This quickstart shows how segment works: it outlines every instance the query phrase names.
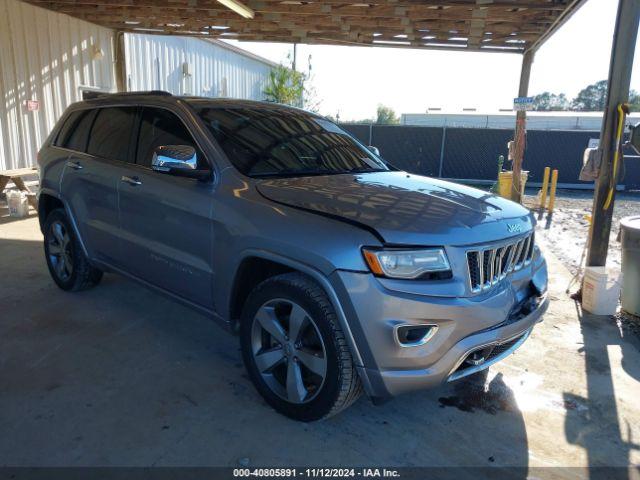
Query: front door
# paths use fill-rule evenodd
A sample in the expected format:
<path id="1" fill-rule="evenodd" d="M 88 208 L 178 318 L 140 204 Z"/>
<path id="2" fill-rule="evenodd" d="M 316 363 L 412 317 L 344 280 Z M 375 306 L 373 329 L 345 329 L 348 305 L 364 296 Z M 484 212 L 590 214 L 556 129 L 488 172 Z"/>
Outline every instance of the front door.
<path id="1" fill-rule="evenodd" d="M 128 174 L 118 179 L 118 190 L 120 210 L 120 223 L 122 231 L 121 255 L 126 271 L 143 280 L 191 302 L 212 309 L 212 197 L 213 187 L 209 182 L 157 172 L 151 169 L 151 160 L 156 147 L 164 145 L 190 145 L 194 147 L 200 160 L 205 161 L 196 143 L 181 120 L 173 113 L 167 110 L 147 107 L 141 110 L 136 151 L 136 164 Z"/>

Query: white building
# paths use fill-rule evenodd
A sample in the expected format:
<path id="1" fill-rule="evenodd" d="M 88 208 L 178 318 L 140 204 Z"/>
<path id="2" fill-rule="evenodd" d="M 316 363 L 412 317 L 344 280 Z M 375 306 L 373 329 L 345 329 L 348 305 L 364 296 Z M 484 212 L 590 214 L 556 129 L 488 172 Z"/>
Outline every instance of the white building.
<path id="1" fill-rule="evenodd" d="M 407 114 L 402 114 L 400 124 L 407 125 L 437 127 L 485 128 L 502 129 L 515 129 L 515 112 L 502 112 L 481 113 L 477 112 L 449 113 L 438 112 Z M 602 122 L 603 112 L 533 112 L 527 112 L 527 128 L 531 130 L 573 130 L 600 131 Z M 640 122 L 640 114 L 627 115 L 627 124 L 635 124 Z"/>
<path id="2" fill-rule="evenodd" d="M 129 91 L 150 90 L 163 90 L 178 95 L 191 95 L 213 97 L 226 97 L 259 100 L 263 99 L 263 92 L 269 73 L 277 64 L 222 41 L 188 37 L 150 35 L 146 34 L 131 34 L 125 33 L 124 40 L 127 84 L 125 88 Z"/>
<path id="3" fill-rule="evenodd" d="M 124 78 L 120 88 L 130 91 L 158 89 L 181 95 L 221 96 L 260 100 L 270 70 L 275 66 L 272 62 L 223 42 L 191 38 L 125 33 L 121 39 L 116 31 L 14 0 L 0 0 L 0 134 L 0 171 L 35 165 L 37 151 L 59 117 L 70 104 L 81 100 L 86 91 L 115 92 L 118 88 L 118 78 Z M 117 58 L 117 50 L 123 50 L 123 62 Z M 123 49 L 116 48 L 119 42 Z"/>

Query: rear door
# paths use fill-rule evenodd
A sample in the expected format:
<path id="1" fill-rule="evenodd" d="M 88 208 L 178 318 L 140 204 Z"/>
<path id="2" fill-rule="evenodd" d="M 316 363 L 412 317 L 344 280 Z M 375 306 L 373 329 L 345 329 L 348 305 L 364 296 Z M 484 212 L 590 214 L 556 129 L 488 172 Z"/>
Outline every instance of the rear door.
<path id="1" fill-rule="evenodd" d="M 126 271 L 181 298 L 209 309 L 212 307 L 212 199 L 213 187 L 211 183 L 151 170 L 151 160 L 156 147 L 166 145 L 190 145 L 196 149 L 200 166 L 207 166 L 206 161 L 196 142 L 181 119 L 174 113 L 166 109 L 143 106 L 140 113 L 140 120 L 137 128 L 136 165 L 128 175 L 119 179 L 118 186 L 122 234 L 122 254 Z"/>
<path id="2" fill-rule="evenodd" d="M 130 148 L 136 111 L 136 107 L 103 107 L 84 111 L 74 118 L 69 118 L 76 123 L 61 132 L 64 138 L 59 139 L 63 148 L 67 148 L 70 152 L 61 181 L 61 192 L 67 203 L 85 246 L 91 258 L 112 264 L 117 261 L 119 250 L 119 216 L 117 198 L 117 181 L 130 160 Z"/>

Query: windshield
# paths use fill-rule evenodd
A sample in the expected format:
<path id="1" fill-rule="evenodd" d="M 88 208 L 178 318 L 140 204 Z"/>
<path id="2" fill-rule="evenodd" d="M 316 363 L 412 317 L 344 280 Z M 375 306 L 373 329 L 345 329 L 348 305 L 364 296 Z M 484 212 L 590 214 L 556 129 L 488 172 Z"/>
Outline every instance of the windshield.
<path id="1" fill-rule="evenodd" d="M 330 121 L 293 109 L 270 108 L 262 106 L 250 107 L 214 107 L 197 107 L 197 112 L 235 167 L 245 175 L 256 177 L 319 175 L 362 172 L 385 171 L 390 169 L 383 161 L 355 140 L 352 136 Z"/>

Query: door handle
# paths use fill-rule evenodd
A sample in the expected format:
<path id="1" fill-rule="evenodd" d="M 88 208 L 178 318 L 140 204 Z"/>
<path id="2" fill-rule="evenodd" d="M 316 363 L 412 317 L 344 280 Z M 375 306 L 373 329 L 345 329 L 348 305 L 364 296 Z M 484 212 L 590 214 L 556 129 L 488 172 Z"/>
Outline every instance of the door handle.
<path id="1" fill-rule="evenodd" d="M 71 168 L 75 170 L 79 170 L 83 169 L 83 167 L 78 160 L 74 162 L 72 161 L 68 161 L 66 165 L 70 168 Z"/>
<path id="2" fill-rule="evenodd" d="M 121 176 L 121 181 L 129 184 L 133 186 L 137 186 L 142 184 L 142 182 L 137 177 Z"/>

